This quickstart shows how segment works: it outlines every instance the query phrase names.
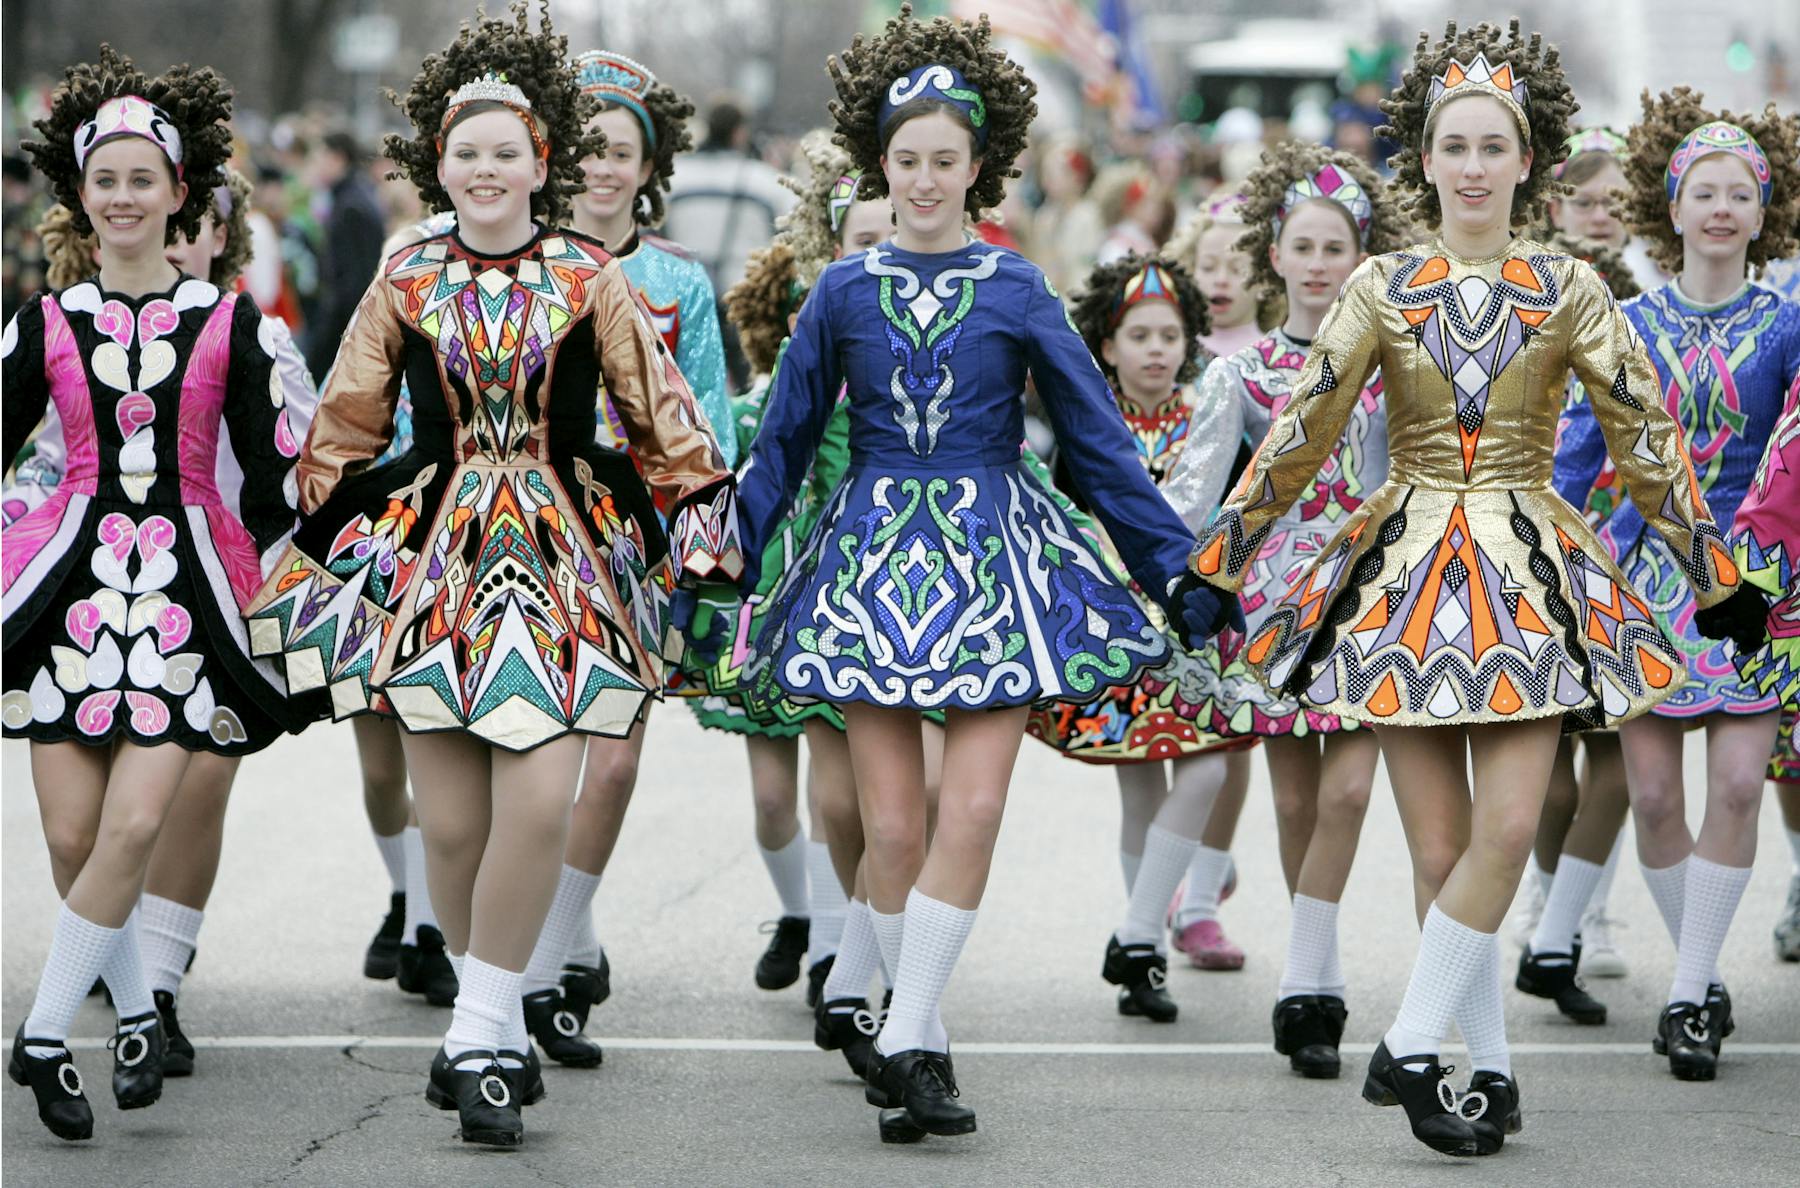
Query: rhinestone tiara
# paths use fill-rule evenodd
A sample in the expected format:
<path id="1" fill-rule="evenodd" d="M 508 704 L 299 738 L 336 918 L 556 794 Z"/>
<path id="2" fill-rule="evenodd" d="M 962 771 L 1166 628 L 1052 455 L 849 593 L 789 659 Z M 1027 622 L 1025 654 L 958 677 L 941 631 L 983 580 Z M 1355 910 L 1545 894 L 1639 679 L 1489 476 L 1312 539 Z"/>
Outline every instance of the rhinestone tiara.
<path id="1" fill-rule="evenodd" d="M 525 94 L 518 86 L 507 81 L 504 75 L 490 72 L 459 87 L 450 98 L 448 106 L 453 107 L 470 102 L 487 100 L 500 102 L 531 111 L 531 103 Z"/>

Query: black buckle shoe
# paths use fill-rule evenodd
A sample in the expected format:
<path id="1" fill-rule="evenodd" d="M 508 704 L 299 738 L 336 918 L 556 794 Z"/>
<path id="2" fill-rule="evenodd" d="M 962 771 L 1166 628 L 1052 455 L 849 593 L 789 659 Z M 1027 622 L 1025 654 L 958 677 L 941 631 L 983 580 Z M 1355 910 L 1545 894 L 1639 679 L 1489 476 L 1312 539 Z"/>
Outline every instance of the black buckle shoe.
<path id="1" fill-rule="evenodd" d="M 1722 983 L 1711 983 L 1708 987 L 1704 1005 L 1711 1013 L 1713 1024 L 1710 1029 L 1712 1048 L 1716 1057 L 1720 1052 L 1723 1040 L 1733 1034 L 1735 1030 L 1731 996 Z M 1667 1044 L 1660 1027 L 1652 1042 L 1653 1051 L 1660 1056 L 1667 1056 Z"/>
<path id="2" fill-rule="evenodd" d="M 454 968 L 449 959 L 441 931 L 433 925 L 419 924 L 415 931 L 415 944 L 400 944 L 396 966 L 396 981 L 401 991 L 422 994 L 432 1006 L 453 1007 L 459 987 Z"/>
<path id="3" fill-rule="evenodd" d="M 510 1080 L 522 1106 L 532 1106 L 543 1100 L 548 1094 L 542 1074 L 542 1065 L 534 1049 L 528 1043 L 523 1052 L 510 1049 L 500 1049 L 497 1054 L 498 1061 Z"/>
<path id="4" fill-rule="evenodd" d="M 432 1062 L 426 1094 L 427 1101 L 439 1110 L 458 1110 L 462 1141 L 497 1147 L 511 1147 L 521 1145 L 524 1131 L 520 1109 L 520 1098 L 512 1080 L 494 1052 L 466 1052 L 457 1063 L 467 1064 L 477 1060 L 486 1060 L 479 1069 L 460 1069 L 450 1061 L 445 1050 L 441 1047 Z"/>
<path id="5" fill-rule="evenodd" d="M 1439 1065 L 1436 1054 L 1420 1054 L 1394 1059 L 1383 1040 L 1372 1055 L 1362 1091 L 1364 1099 L 1379 1106 L 1401 1105 L 1405 1108 L 1415 1138 L 1438 1152 L 1455 1156 L 1475 1156 L 1479 1151 L 1472 1124 L 1457 1112 L 1458 1098 L 1447 1078 L 1455 1067 Z"/>
<path id="6" fill-rule="evenodd" d="M 1716 1076 L 1717 1053 L 1714 1018 L 1710 1008 L 1683 1001 L 1666 1007 L 1659 1020 L 1658 1032 L 1673 1075 L 1685 1081 L 1712 1081 Z"/>
<path id="7" fill-rule="evenodd" d="M 603 1052 L 599 1044 L 582 1034 L 581 1022 L 564 1004 L 561 988 L 549 988 L 523 996 L 523 1010 L 526 1026 L 532 1038 L 549 1058 L 564 1066 L 578 1068 L 593 1068 L 603 1063 Z"/>
<path id="8" fill-rule="evenodd" d="M 377 932 L 370 942 L 366 951 L 363 972 L 365 977 L 377 980 L 393 979 L 397 975 L 399 953 L 403 936 L 406 897 L 404 892 L 392 892 L 389 910 Z"/>
<path id="9" fill-rule="evenodd" d="M 765 990 L 779 990 L 791 986 L 799 979 L 801 961 L 806 951 L 809 938 L 810 921 L 807 917 L 784 916 L 772 924 L 764 924 L 763 930 L 774 935 L 758 962 L 755 971 L 755 985 Z"/>
<path id="10" fill-rule="evenodd" d="M 560 980 L 566 1009 L 574 1014 L 584 1030 L 587 1023 L 590 1011 L 610 997 L 610 964 L 603 949 L 597 967 L 574 963 L 564 964 Z"/>
<path id="11" fill-rule="evenodd" d="M 28 1085 L 33 1091 L 40 1120 L 55 1136 L 66 1141 L 87 1140 L 93 1135 L 93 1116 L 91 1106 L 84 1094 L 81 1076 L 64 1041 L 26 1038 L 23 1022 L 16 1035 L 7 1071 L 11 1080 L 20 1085 Z M 34 1056 L 27 1051 L 28 1046 L 55 1050 L 49 1057 Z"/>
<path id="12" fill-rule="evenodd" d="M 1342 1070 L 1339 1049 L 1347 1012 L 1342 999 L 1332 995 L 1295 995 L 1278 1001 L 1271 1015 L 1275 1051 L 1289 1057 L 1291 1069 L 1310 1079 L 1336 1079 Z"/>
<path id="13" fill-rule="evenodd" d="M 163 1077 L 184 1077 L 193 1075 L 195 1068 L 195 1049 L 181 1029 L 177 1013 L 175 995 L 165 990 L 153 991 L 153 1000 L 161 1020 L 166 1042 L 162 1063 Z"/>
<path id="14" fill-rule="evenodd" d="M 163 1085 L 163 1061 L 166 1051 L 166 1038 L 158 1014 L 154 1011 L 118 1021 L 117 1031 L 106 1045 L 115 1052 L 112 1085 L 117 1107 L 121 1110 L 146 1108 L 159 1100 Z"/>
<path id="15" fill-rule="evenodd" d="M 1458 1101 L 1458 1112 L 1470 1125 L 1475 1134 L 1478 1156 L 1494 1155 L 1503 1147 L 1506 1136 L 1519 1133 L 1522 1129 L 1519 1088 L 1515 1079 L 1491 1070 L 1477 1070 L 1472 1075 L 1468 1091 Z"/>
<path id="16" fill-rule="evenodd" d="M 824 1001 L 815 1008 L 814 1042 L 820 1049 L 841 1051 L 852 1072 L 858 1077 L 866 1080 L 875 1037 L 879 1034 L 879 1024 L 866 998 L 844 998 Z"/>
<path id="17" fill-rule="evenodd" d="M 1526 994 L 1553 1000 L 1561 1013 L 1576 1023 L 1587 1025 L 1604 1025 L 1607 1019 L 1607 1007 L 1587 991 L 1584 984 L 1577 976 L 1579 950 L 1566 954 L 1551 953 L 1535 954 L 1527 946 L 1521 953 L 1515 987 Z"/>
<path id="18" fill-rule="evenodd" d="M 884 1109 L 901 1109 L 918 1129 L 933 1135 L 948 1136 L 972 1133 L 977 1129 L 975 1111 L 957 1100 L 960 1096 L 948 1054 L 916 1048 L 885 1057 L 878 1049 L 872 1049 L 865 1099 L 871 1104 Z"/>
<path id="19" fill-rule="evenodd" d="M 1109 939 L 1101 971 L 1103 980 L 1123 988 L 1117 1004 L 1122 1015 L 1145 1017 L 1155 1022 L 1174 1022 L 1180 1009 L 1166 990 L 1167 958 L 1158 952 L 1154 944 L 1144 943 L 1122 945 L 1116 935 Z"/>
<path id="20" fill-rule="evenodd" d="M 835 963 L 835 953 L 811 965 L 807 972 L 808 982 L 806 993 L 806 1000 L 808 1008 L 816 1008 L 822 996 L 824 985 Z"/>

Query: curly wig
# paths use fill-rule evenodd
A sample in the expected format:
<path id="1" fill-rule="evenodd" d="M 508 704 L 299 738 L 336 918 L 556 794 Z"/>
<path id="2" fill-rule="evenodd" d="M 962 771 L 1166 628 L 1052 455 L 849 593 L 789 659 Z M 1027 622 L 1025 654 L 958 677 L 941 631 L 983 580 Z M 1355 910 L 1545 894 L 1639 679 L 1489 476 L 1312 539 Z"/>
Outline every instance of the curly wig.
<path id="1" fill-rule="evenodd" d="M 96 272 L 97 240 L 90 234 L 83 234 L 75 230 L 72 212 L 59 202 L 47 207 L 35 229 L 42 245 L 46 268 L 46 283 L 51 290 L 60 291 L 78 283 Z"/>
<path id="2" fill-rule="evenodd" d="M 634 197 L 633 217 L 640 226 L 655 227 L 662 223 L 665 213 L 663 195 L 670 191 L 676 155 L 691 150 L 694 143 L 687 122 L 696 113 L 693 103 L 665 84 L 658 82 L 652 86 L 642 102 L 649 115 L 654 132 L 655 148 L 650 152 L 651 168 L 650 176 Z M 623 110 L 637 120 L 636 114 L 602 96 L 597 96 L 601 110 Z"/>
<path id="3" fill-rule="evenodd" d="M 742 279 L 725 293 L 724 300 L 728 318 L 737 330 L 741 344 L 753 371 L 762 375 L 772 371 L 782 343 L 789 335 L 789 318 L 798 308 L 806 290 L 800 281 L 793 247 L 779 240 L 751 254 Z"/>
<path id="4" fill-rule="evenodd" d="M 1773 188 L 1760 236 L 1748 244 L 1747 261 L 1752 268 L 1795 253 L 1796 208 L 1800 206 L 1800 168 L 1796 143 L 1800 138 L 1800 117 L 1780 115 L 1772 103 L 1759 114 L 1714 113 L 1703 106 L 1703 95 L 1684 86 L 1653 98 L 1647 90 L 1641 97 L 1643 116 L 1627 133 L 1628 153 L 1625 163 L 1627 186 L 1624 219 L 1634 235 L 1642 237 L 1653 259 L 1668 273 L 1679 272 L 1683 262 L 1682 237 L 1676 234 L 1670 218 L 1665 179 L 1669 159 L 1685 135 L 1704 124 L 1718 119 L 1739 125 L 1755 138 L 1770 162 Z"/>
<path id="5" fill-rule="evenodd" d="M 1117 329 L 1110 323 L 1126 283 L 1152 262 L 1163 268 L 1173 285 L 1185 333 L 1185 353 L 1174 380 L 1180 385 L 1193 381 L 1201 370 L 1199 337 L 1212 331 L 1206 301 L 1184 265 L 1164 255 L 1149 259 L 1134 253 L 1109 263 L 1098 265 L 1091 271 L 1081 291 L 1071 300 L 1070 317 L 1087 347 L 1110 381 L 1116 382 L 1116 370 L 1104 360 L 1101 346 Z"/>
<path id="6" fill-rule="evenodd" d="M 405 176 L 416 185 L 425 204 L 434 211 L 452 210 L 451 200 L 436 176 L 440 155 L 437 143 L 449 99 L 459 87 L 492 72 L 520 88 L 531 102 L 531 113 L 549 146 L 548 181 L 531 197 L 531 213 L 549 226 L 561 225 L 567 220 L 570 196 L 583 188 L 582 159 L 605 151 L 604 135 L 583 130 L 598 110 L 598 103 L 579 89 L 573 64 L 568 59 L 566 37 L 555 34 L 545 0 L 536 33 L 530 23 L 531 0 L 513 0 L 510 21 L 491 19 L 479 8 L 474 25 L 464 22 L 455 40 L 445 50 L 428 56 L 404 97 L 388 91 L 389 100 L 402 107 L 417 133 L 410 139 L 391 134 L 385 138 L 386 155 L 400 167 L 391 177 Z"/>
<path id="7" fill-rule="evenodd" d="M 1410 228 L 1399 214 L 1380 179 L 1362 158 L 1310 142 L 1288 141 L 1264 152 L 1261 164 L 1241 183 L 1245 198 L 1242 214 L 1248 231 L 1234 245 L 1250 258 L 1252 287 L 1262 294 L 1285 294 L 1285 283 L 1271 264 L 1270 249 L 1276 238 L 1275 217 L 1291 184 L 1330 165 L 1349 175 L 1369 198 L 1373 211 L 1364 251 L 1373 256 L 1399 249 L 1408 243 Z M 1361 234 L 1348 210 L 1329 198 L 1321 198 L 1340 212 L 1354 237 Z"/>
<path id="8" fill-rule="evenodd" d="M 1635 279 L 1621 251 L 1604 242 L 1556 230 L 1544 238 L 1545 245 L 1589 264 L 1610 290 L 1615 299 L 1623 301 L 1640 294 L 1642 290 Z"/>
<path id="9" fill-rule="evenodd" d="M 89 235 L 94 229 L 80 198 L 83 171 L 76 161 L 73 140 L 81 124 L 92 118 L 106 101 L 126 95 L 138 95 L 163 110 L 180 135 L 182 146 L 182 179 L 189 188 L 182 206 L 169 218 L 165 242 L 173 242 L 177 232 L 194 237 L 214 186 L 223 184 L 225 164 L 232 151 L 228 124 L 233 98 L 226 82 L 208 66 L 195 71 L 183 63 L 153 78 L 138 70 L 128 58 L 102 43 L 98 62 L 71 65 L 51 96 L 51 112 L 33 124 L 44 140 L 24 142 L 22 146 L 51 184 L 56 199 L 69 211 L 75 233 Z"/>
<path id="10" fill-rule="evenodd" d="M 1007 179 L 1020 176 L 1013 163 L 1026 145 L 1028 129 L 1037 112 L 1034 97 L 1038 88 L 1024 70 L 991 44 L 992 31 L 986 14 L 973 23 L 938 16 L 927 24 L 913 20 L 911 4 L 905 4 L 876 39 L 858 33 L 849 49 L 828 59 L 828 70 L 838 95 L 828 106 L 836 124 L 835 140 L 864 172 L 864 194 L 874 197 L 888 194 L 881 163 L 886 142 L 880 122 L 881 107 L 892 82 L 924 64 L 941 63 L 956 69 L 984 99 L 989 134 L 978 175 L 965 196 L 965 210 L 972 218 L 1001 204 Z M 913 111 L 949 110 L 953 116 L 960 114 L 923 98 L 903 107 L 894 127 Z"/>
<path id="11" fill-rule="evenodd" d="M 780 182 L 799 197 L 796 205 L 778 221 L 777 241 L 786 244 L 791 249 L 800 282 L 809 289 L 826 266 L 837 256 L 841 244 L 840 233 L 831 226 L 830 198 L 833 187 L 854 168 L 849 156 L 834 143 L 826 130 L 813 130 L 801 139 L 799 147 L 809 166 L 809 172 L 804 181 L 786 176 Z M 872 198 L 865 181 L 858 184 L 857 200 Z"/>
<path id="12" fill-rule="evenodd" d="M 1544 202 L 1567 191 L 1554 176 L 1554 165 L 1566 156 L 1565 142 L 1571 132 L 1570 117 L 1579 108 L 1565 78 L 1557 47 L 1545 44 L 1540 33 L 1522 37 L 1517 17 L 1504 30 L 1485 22 L 1460 33 L 1454 20 L 1446 24 L 1444 39 L 1433 44 L 1428 33 L 1420 32 L 1412 64 L 1391 96 L 1379 102 L 1390 122 L 1376 131 L 1403 146 L 1390 160 L 1395 186 L 1412 194 L 1407 209 L 1412 220 L 1431 229 L 1441 225 L 1442 210 L 1436 188 L 1425 180 L 1421 156 L 1435 121 L 1426 106 L 1434 76 L 1444 75 L 1453 61 L 1466 63 L 1482 53 L 1492 65 L 1510 64 L 1528 91 L 1527 113 L 1533 162 L 1529 178 L 1515 189 L 1510 218 L 1514 226 L 1540 223 L 1545 217 Z"/>

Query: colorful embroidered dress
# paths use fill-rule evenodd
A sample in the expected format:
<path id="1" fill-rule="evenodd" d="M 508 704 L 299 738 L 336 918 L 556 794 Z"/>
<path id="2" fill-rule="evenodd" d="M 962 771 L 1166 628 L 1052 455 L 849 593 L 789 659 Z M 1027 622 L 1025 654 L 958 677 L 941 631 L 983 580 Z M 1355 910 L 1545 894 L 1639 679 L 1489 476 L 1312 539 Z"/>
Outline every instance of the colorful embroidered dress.
<path id="1" fill-rule="evenodd" d="M 404 248 L 391 257 L 367 294 L 341 348 L 299 467 L 303 521 L 286 556 L 251 608 L 251 634 L 259 654 L 282 654 L 296 688 L 328 688 L 339 717 L 366 711 L 378 691 L 410 731 L 465 730 L 496 746 L 521 751 L 570 732 L 623 736 L 662 682 L 661 625 L 667 615 L 648 576 L 671 551 L 678 576 L 727 580 L 741 568 L 731 483 L 709 429 L 619 268 L 596 242 L 572 233 L 540 231 L 514 256 L 486 256 L 468 249 L 453 232 Z M 650 484 L 671 503 L 673 528 L 667 541 L 630 458 L 594 443 L 595 401 L 604 381 Z M 403 374 L 414 396 L 414 442 L 401 458 L 364 470 L 389 444 L 395 398 Z"/>
<path id="2" fill-rule="evenodd" d="M 1072 758 L 1094 763 L 1159 762 L 1226 746 L 1243 746 L 1247 740 L 1223 738 L 1220 707 L 1222 662 L 1217 642 L 1192 652 L 1170 636 L 1171 658 L 1164 666 L 1142 673 L 1134 684 L 1111 686 L 1087 703 L 1049 704 L 1035 708 L 1027 724 L 1028 732 Z M 1174 505 L 1176 498 L 1168 489 L 1176 471 L 1190 458 L 1182 483 L 1209 512 L 1225 486 L 1241 435 L 1234 397 L 1203 385 L 1178 387 L 1162 405 L 1146 410 L 1115 393 L 1119 411 L 1136 444 L 1139 462 Z M 1117 568 L 1116 552 L 1106 540 L 1107 560 Z M 1159 608 L 1145 607 L 1154 621 L 1163 622 Z"/>
<path id="3" fill-rule="evenodd" d="M 1695 306 L 1673 282 L 1623 303 L 1622 308 L 1647 345 L 1664 405 L 1681 427 L 1699 487 L 1720 528 L 1727 531 L 1757 469 L 1792 378 L 1800 368 L 1800 307 L 1753 283 L 1732 298 L 1715 306 Z M 1598 530 L 1599 536 L 1646 602 L 1659 627 L 1675 641 L 1688 669 L 1687 681 L 1656 710 L 1667 717 L 1692 717 L 1715 712 L 1755 714 L 1775 708 L 1774 695 L 1746 684 L 1732 665 L 1729 646 L 1698 634 L 1684 563 L 1660 536 L 1647 530 L 1639 509 L 1626 500 Z M 1569 407 L 1559 433 L 1556 482 L 1565 499 L 1584 499 L 1593 485 L 1604 447 L 1591 400 Z"/>
<path id="4" fill-rule="evenodd" d="M 1335 449 L 1325 456 L 1317 475 L 1288 510 L 1274 521 L 1250 566 L 1240 595 L 1248 637 L 1255 637 L 1283 597 L 1298 582 L 1304 570 L 1323 554 L 1328 540 L 1388 477 L 1387 413 L 1378 371 L 1364 384 Z M 1311 346 L 1277 329 L 1257 343 L 1214 363 L 1201 378 L 1202 389 L 1227 392 L 1241 409 L 1244 434 L 1253 447 L 1264 440 L 1273 421 L 1289 403 Z M 1230 730 L 1238 734 L 1293 735 L 1356 729 L 1357 721 L 1302 707 L 1296 698 L 1276 696 L 1258 678 L 1240 651 L 1221 676 L 1221 711 Z"/>
<path id="5" fill-rule="evenodd" d="M 1678 691 L 1684 677 L 1680 655 L 1580 516 L 1550 487 L 1554 433 L 1570 368 L 1588 387 L 1610 451 L 1639 506 L 1679 553 L 1702 606 L 1722 601 L 1736 584 L 1737 572 L 1693 476 L 1677 425 L 1656 400 L 1657 380 L 1639 338 L 1591 266 L 1522 238 L 1489 260 L 1462 260 L 1435 243 L 1372 258 L 1357 268 L 1322 326 L 1288 403 L 1193 559 L 1202 577 L 1239 590 L 1274 525 L 1319 473 L 1377 366 L 1383 378 L 1390 454 L 1390 477 L 1356 510 L 1246 643 L 1246 658 L 1269 687 L 1321 711 L 1375 723 L 1416 726 L 1519 720 L 1561 713 L 1571 729 L 1635 716 Z"/>
<path id="6" fill-rule="evenodd" d="M 1025 378 L 1029 369 L 1087 497 L 1144 588 L 1164 593 L 1179 577 L 1191 537 L 1146 476 L 1101 374 L 1039 269 L 1015 253 L 978 242 L 933 255 L 911 253 L 887 243 L 828 266 L 807 298 L 742 481 L 749 548 L 761 549 L 796 491 L 844 384 L 849 388 L 851 462 L 751 644 L 749 682 L 796 697 L 926 709 L 1025 705 L 1041 699 L 1082 700 L 1168 660 L 1169 644 L 1041 484 L 1020 466 Z"/>
<path id="7" fill-rule="evenodd" d="M 1771 434 L 1761 462 L 1733 522 L 1733 553 L 1746 581 L 1764 590 L 1771 602 L 1768 624 L 1769 644 L 1752 656 L 1735 656 L 1742 679 L 1759 693 L 1776 697 L 1789 713 L 1800 709 L 1800 566 L 1795 563 L 1800 551 L 1800 373 L 1789 384 L 1784 410 Z M 1792 723 L 1784 735 L 1791 753 Z"/>
<path id="8" fill-rule="evenodd" d="M 59 483 L 42 503 L 3 529 L 5 735 L 103 745 L 120 739 L 235 755 L 254 752 L 313 718 L 306 707 L 289 702 L 282 674 L 266 661 L 254 660 L 242 613 L 294 524 L 294 462 L 300 445 L 285 415 L 285 389 L 276 367 L 277 333 L 250 299 L 185 275 L 168 291 L 133 299 L 106 292 L 93 280 L 29 300 L 4 330 L 4 456 L 11 458 L 53 400 L 66 455 Z M 215 480 L 221 421 L 244 471 L 235 515 Z"/>

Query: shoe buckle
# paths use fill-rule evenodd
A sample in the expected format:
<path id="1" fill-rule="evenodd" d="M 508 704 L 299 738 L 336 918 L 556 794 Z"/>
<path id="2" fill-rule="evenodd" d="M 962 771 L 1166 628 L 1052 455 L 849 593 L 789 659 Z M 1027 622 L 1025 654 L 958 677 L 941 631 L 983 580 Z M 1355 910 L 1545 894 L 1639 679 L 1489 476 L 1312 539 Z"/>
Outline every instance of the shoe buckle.
<path id="1" fill-rule="evenodd" d="M 83 1085 L 80 1072 L 72 1062 L 65 1061 L 59 1065 L 56 1075 L 60 1086 L 67 1095 L 73 1098 L 79 1098 L 83 1096 Z"/>
<path id="2" fill-rule="evenodd" d="M 1439 1101 L 1445 1112 L 1450 1113 L 1458 1113 L 1458 1103 L 1456 1091 L 1450 1082 L 1449 1077 L 1455 1070 L 1455 1066 L 1441 1066 L 1440 1075 L 1436 1090 Z"/>
<path id="3" fill-rule="evenodd" d="M 1708 1012 L 1704 1010 L 1694 1014 L 1690 1014 L 1683 1019 L 1682 1026 L 1683 1033 L 1688 1039 L 1697 1044 L 1705 1044 L 1710 1042 L 1710 1029 L 1708 1021 Z"/>
<path id="4" fill-rule="evenodd" d="M 865 1007 L 856 1009 L 851 1016 L 853 1024 L 860 1034 L 873 1038 L 879 1034 L 880 1028 L 880 1022 L 872 1011 Z"/>
<path id="5" fill-rule="evenodd" d="M 1454 1111 L 1466 1120 L 1472 1122 L 1483 1118 L 1487 1113 L 1490 1103 L 1486 1094 L 1478 1090 L 1471 1090 L 1461 1096 Z"/>
<path id="6" fill-rule="evenodd" d="M 552 1025 L 559 1034 L 566 1038 L 575 1038 L 582 1030 L 580 1022 L 572 1012 L 566 1009 L 559 1009 L 552 1016 Z"/>
<path id="7" fill-rule="evenodd" d="M 116 1034 L 109 1042 L 108 1046 L 114 1050 L 116 1063 L 123 1068 L 133 1068 L 142 1062 L 150 1053 L 150 1044 L 140 1031 L 123 1034 Z"/>
<path id="8" fill-rule="evenodd" d="M 511 1085 L 501 1073 L 489 1070 L 482 1075 L 479 1082 L 480 1092 L 488 1104 L 496 1108 L 506 1108 L 511 1102 Z"/>
<path id="9" fill-rule="evenodd" d="M 1152 965 L 1149 969 L 1147 975 L 1147 982 L 1151 989 L 1161 991 L 1167 986 L 1167 974 L 1164 968 Z"/>

